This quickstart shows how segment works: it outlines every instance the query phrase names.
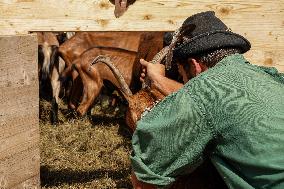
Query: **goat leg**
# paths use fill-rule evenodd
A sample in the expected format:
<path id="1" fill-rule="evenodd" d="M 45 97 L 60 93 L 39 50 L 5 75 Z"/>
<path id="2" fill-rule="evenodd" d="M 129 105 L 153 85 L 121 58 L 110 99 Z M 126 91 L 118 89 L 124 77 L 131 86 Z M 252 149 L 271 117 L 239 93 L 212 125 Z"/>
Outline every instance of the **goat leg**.
<path id="1" fill-rule="evenodd" d="M 58 105 L 55 99 L 55 97 L 53 97 L 52 100 L 51 106 L 52 106 L 51 110 L 51 114 L 50 116 L 51 120 L 51 124 L 54 125 L 56 125 L 58 122 Z"/>
<path id="2" fill-rule="evenodd" d="M 77 109 L 77 113 L 78 112 L 80 116 L 85 115 L 89 107 L 91 106 L 95 99 L 99 94 L 101 87 L 101 86 L 97 84 L 95 84 L 90 83 L 86 85 L 88 86 L 84 86 L 85 99 L 84 97 L 81 103 Z"/>
<path id="3" fill-rule="evenodd" d="M 85 69 L 87 68 L 83 66 L 82 68 L 78 69 L 78 71 L 82 80 L 83 88 L 83 98 L 81 102 L 81 103 L 77 109 L 77 111 L 81 116 L 85 114 L 86 113 L 88 109 L 92 104 L 99 94 L 103 85 L 103 81 L 98 77 L 98 73 L 95 68 L 94 71 L 89 70 L 92 68 Z M 98 78 L 95 80 L 91 79 L 93 78 Z"/>
<path id="4" fill-rule="evenodd" d="M 73 87 L 71 87 L 71 94 L 69 96 L 68 103 L 68 107 L 71 109 L 75 110 L 79 103 L 79 101 L 81 97 L 83 89 L 81 77 L 77 77 L 74 81 L 73 79 Z"/>
<path id="5" fill-rule="evenodd" d="M 58 73 L 56 68 L 54 66 L 52 69 L 51 79 L 50 77 L 51 82 L 52 94 L 53 97 L 52 101 L 51 114 L 51 121 L 53 125 L 57 124 L 58 122 L 58 110 L 59 96 L 61 83 L 59 79 L 59 73 Z"/>

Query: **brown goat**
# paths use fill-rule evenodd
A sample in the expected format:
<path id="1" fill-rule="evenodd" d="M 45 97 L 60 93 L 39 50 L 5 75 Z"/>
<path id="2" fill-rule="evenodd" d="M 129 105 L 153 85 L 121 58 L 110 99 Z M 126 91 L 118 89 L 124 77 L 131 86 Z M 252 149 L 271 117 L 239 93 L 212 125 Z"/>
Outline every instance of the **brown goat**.
<path id="1" fill-rule="evenodd" d="M 137 83 L 139 79 L 139 74 L 135 73 L 140 69 L 136 67 L 141 65 L 138 62 L 140 58 L 152 59 L 154 55 L 162 48 L 163 42 L 163 32 L 159 32 L 157 33 L 149 33 L 144 35 L 140 41 L 138 52 L 126 50 L 125 49 L 109 47 L 96 47 L 84 52 L 79 58 L 74 61 L 75 70 L 79 73 L 83 83 L 84 88 L 83 93 L 83 97 L 82 101 L 80 105 L 77 109 L 78 115 L 84 115 L 88 109 L 100 92 L 103 85 L 103 80 L 107 80 L 111 83 L 118 88 L 120 86 L 112 73 L 107 66 L 103 64 L 90 67 L 90 62 L 97 56 L 101 54 L 107 55 L 113 57 L 116 65 L 120 67 L 121 72 L 127 81 L 127 85 L 129 86 L 133 83 Z M 150 39 L 152 42 L 147 43 Z M 148 46 L 151 45 L 151 47 Z"/>
<path id="2" fill-rule="evenodd" d="M 113 58 L 113 64 L 120 69 L 121 73 L 125 78 L 126 83 L 129 87 L 132 79 L 132 73 L 135 60 L 136 56 L 136 52 L 133 52 L 116 48 L 102 47 L 100 48 L 93 48 L 86 51 L 77 59 L 73 63 L 73 67 L 79 74 L 83 84 L 84 89 L 83 90 L 83 97 L 81 102 L 77 109 L 78 114 L 83 116 L 99 94 L 104 84 L 103 83 L 104 80 L 107 80 L 113 84 L 118 88 L 121 88 L 115 77 L 109 68 L 105 64 L 101 63 L 91 66 L 90 64 L 95 57 L 102 54 L 107 55 Z"/>
<path id="3" fill-rule="evenodd" d="M 126 115 L 126 122 L 129 127 L 134 131 L 136 127 L 137 122 L 141 117 L 141 116 L 147 109 L 152 107 L 158 99 L 159 100 L 164 99 L 164 95 L 157 90 L 153 89 L 150 89 L 145 87 L 133 95 L 126 82 L 124 76 L 121 72 L 120 68 L 116 67 L 113 62 L 113 61 L 115 61 L 110 59 L 114 57 L 104 56 L 101 54 L 94 59 L 92 65 L 96 65 L 99 63 L 103 63 L 107 65 L 111 70 L 113 72 L 116 79 L 119 82 L 121 91 L 128 102 L 128 109 Z M 168 51 L 168 47 L 166 47 L 155 57 L 160 57 L 155 59 L 158 61 L 162 56 L 162 60 L 163 59 Z"/>
<path id="4" fill-rule="evenodd" d="M 76 32 L 76 34 L 61 45 L 60 46 L 58 50 L 60 54 L 60 55 L 66 63 L 67 66 L 71 66 L 73 61 L 77 58 L 85 51 L 91 48 L 96 46 L 109 47 L 114 47 L 137 52 L 139 45 L 139 39 L 140 35 L 144 32 Z"/>
<path id="5" fill-rule="evenodd" d="M 121 91 L 128 102 L 128 109 L 126 115 L 126 122 L 129 127 L 134 131 L 136 127 L 137 122 L 145 111 L 155 105 L 155 102 L 160 100 L 165 97 L 161 92 L 155 89 L 151 89 L 150 84 L 150 80 L 146 77 L 143 84 L 143 88 L 134 95 L 132 93 L 124 79 L 123 75 L 121 74 L 119 69 L 117 69 L 109 57 L 101 55 L 98 55 L 91 64 L 95 64 L 99 62 L 104 63 L 109 67 L 114 74 L 116 78 L 120 84 L 122 91 Z M 170 68 L 170 63 L 172 59 L 172 55 L 173 49 L 175 45 L 179 40 L 183 34 L 181 32 L 182 28 L 179 28 L 174 32 L 172 37 L 172 41 L 169 46 L 165 47 L 154 56 L 151 62 L 155 64 L 161 63 L 163 59 L 166 59 L 166 68 Z M 188 27 L 187 30 L 192 29 L 192 27 Z"/>
<path id="6" fill-rule="evenodd" d="M 163 40 L 164 32 L 109 32 L 105 33 L 99 32 L 92 32 L 89 34 L 84 34 L 84 38 L 80 35 L 76 35 L 67 42 L 69 49 L 67 47 L 63 48 L 67 53 L 63 53 L 68 56 L 64 57 L 67 61 L 75 57 L 70 50 L 74 49 L 76 52 L 82 51 L 82 47 L 86 48 L 92 45 L 97 48 L 102 48 L 100 49 L 108 48 L 113 50 L 108 53 L 114 52 L 114 49 L 118 49 L 131 52 L 136 54 L 135 60 L 133 60 L 134 65 L 133 67 L 131 62 L 130 64 L 124 64 L 124 66 L 132 66 L 133 71 L 132 69 L 131 73 L 133 76 L 131 81 L 130 86 L 132 90 L 137 91 L 140 87 L 139 82 L 140 71 L 141 67 L 139 63 L 139 59 L 143 58 L 147 60 L 151 60 L 158 51 L 162 48 L 163 44 Z M 68 63 L 69 64 L 62 74 L 62 78 L 66 78 L 68 75 L 72 75 L 74 84 L 81 83 L 81 77 L 77 77 L 78 73 L 76 69 L 73 69 L 73 64 Z M 82 91 L 81 85 L 74 86 L 72 92 L 69 104 L 69 108 L 76 109 L 79 99 L 77 94 Z M 78 109 L 80 114 L 85 114 L 86 109 L 91 105 L 87 103 L 89 105 L 83 106 Z M 85 97 L 88 92 L 85 90 L 89 89 L 85 87 L 83 91 L 85 95 L 83 98 L 83 102 L 85 102 Z M 84 61 L 80 60 L 76 61 L 76 65 L 80 64 L 85 65 Z M 80 75 L 84 76 L 84 68 Z M 95 81 L 98 79 L 94 76 L 92 79 Z M 87 42 L 83 42 L 83 39 L 88 39 Z M 86 81 L 84 85 L 88 85 Z M 75 38 L 76 40 L 72 42 Z M 90 63 L 91 61 L 87 62 Z"/>
<path id="7" fill-rule="evenodd" d="M 69 97 L 69 102 L 68 104 L 70 109 L 76 109 L 76 103 L 80 97 L 83 86 L 82 85 L 81 78 L 78 78 L 78 72 L 72 68 L 72 63 L 85 51 L 91 48 L 96 47 L 110 47 L 119 48 L 130 51 L 137 52 L 139 47 L 141 35 L 145 32 L 77 32 L 73 37 L 69 39 L 61 45 L 58 50 L 60 55 L 65 62 L 66 66 L 61 76 L 62 78 L 71 77 L 73 82 L 73 86 L 71 90 L 71 94 Z"/>
<path id="8" fill-rule="evenodd" d="M 58 51 L 59 43 L 55 34 L 51 32 L 37 32 L 38 44 L 38 48 L 39 64 L 38 69 L 39 67 L 39 72 L 38 70 L 41 86 L 45 85 L 47 80 L 49 80 L 51 85 L 52 91 L 52 101 L 51 116 L 51 120 L 52 124 L 53 124 L 57 123 L 58 119 L 58 111 L 59 95 L 61 87 L 60 81 L 59 80 L 59 76 L 60 74 L 63 70 L 65 64 L 63 60 L 59 58 L 58 53 Z"/>

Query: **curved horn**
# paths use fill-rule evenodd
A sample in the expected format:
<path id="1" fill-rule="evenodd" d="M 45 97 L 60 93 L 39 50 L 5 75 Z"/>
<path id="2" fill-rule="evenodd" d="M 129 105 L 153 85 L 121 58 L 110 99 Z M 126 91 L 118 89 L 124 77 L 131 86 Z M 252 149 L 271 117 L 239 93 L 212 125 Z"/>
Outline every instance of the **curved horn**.
<path id="1" fill-rule="evenodd" d="M 169 50 L 166 56 L 165 60 L 165 64 L 166 70 L 169 70 L 171 68 L 171 64 L 173 56 L 173 51 L 177 43 L 180 42 L 180 41 L 185 33 L 189 33 L 193 31 L 194 30 L 196 26 L 193 24 L 189 24 L 187 25 L 183 25 L 174 32 L 172 36 L 172 40 L 169 46 Z"/>
<path id="2" fill-rule="evenodd" d="M 133 95 L 129 87 L 124 79 L 124 78 L 118 69 L 114 66 L 109 57 L 101 55 L 100 55 L 96 57 L 91 64 L 91 66 L 99 62 L 106 64 L 111 70 L 118 81 L 121 87 L 122 92 L 126 95 L 128 96 L 132 96 Z"/>
<path id="3" fill-rule="evenodd" d="M 165 57 L 168 53 L 170 48 L 168 47 L 170 46 L 167 46 L 165 47 L 155 55 L 151 62 L 151 63 L 156 64 L 161 63 L 161 62 Z M 143 89 L 148 88 L 150 88 L 151 84 L 151 80 L 147 77 L 149 76 L 146 76 L 143 83 L 142 82 L 142 87 Z"/>
<path id="4" fill-rule="evenodd" d="M 165 57 L 168 53 L 169 49 L 169 46 L 164 47 L 161 51 L 160 51 L 153 57 L 152 61 L 150 61 L 151 63 L 156 64 L 161 62 Z"/>
<path id="5" fill-rule="evenodd" d="M 171 67 L 171 63 L 173 56 L 173 50 L 176 44 L 179 40 L 181 34 L 180 30 L 181 32 L 181 28 L 179 28 L 173 33 L 173 37 L 171 42 L 169 46 L 167 47 L 169 47 L 168 52 L 166 55 L 166 60 L 165 64 L 166 70 L 169 70 Z"/>

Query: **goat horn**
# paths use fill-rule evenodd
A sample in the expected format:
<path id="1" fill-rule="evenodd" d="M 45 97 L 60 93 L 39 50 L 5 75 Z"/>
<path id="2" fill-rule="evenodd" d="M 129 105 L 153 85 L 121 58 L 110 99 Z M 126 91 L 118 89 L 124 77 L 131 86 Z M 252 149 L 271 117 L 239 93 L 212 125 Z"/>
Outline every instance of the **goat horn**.
<path id="1" fill-rule="evenodd" d="M 169 50 L 169 46 L 167 46 L 165 47 L 155 55 L 151 62 L 151 63 L 156 64 L 161 63 L 161 62 L 165 57 L 168 54 Z M 146 76 L 143 83 L 142 82 L 142 86 L 143 90 L 145 88 L 150 88 L 151 84 L 151 80 Z"/>
<path id="2" fill-rule="evenodd" d="M 183 25 L 174 32 L 173 35 L 172 40 L 169 46 L 168 45 L 169 49 L 165 59 L 165 64 L 166 70 L 169 70 L 171 68 L 171 64 L 173 56 L 173 51 L 177 43 L 180 42 L 185 33 L 189 33 L 193 31 L 195 29 L 196 25 L 192 24 L 187 24 L 189 25 Z"/>
<path id="3" fill-rule="evenodd" d="M 165 66 L 168 71 L 171 67 L 171 63 L 173 55 L 173 50 L 176 44 L 179 40 L 181 35 L 181 32 L 182 28 L 179 28 L 174 32 L 173 37 L 173 38 L 169 46 L 164 47 L 161 51 L 156 54 L 151 62 L 152 63 L 154 64 L 161 63 L 161 62 L 165 57 L 166 61 Z M 151 84 L 151 82 L 149 78 L 147 76 L 144 80 L 143 85 L 142 83 L 142 88 L 150 88 Z"/>
<path id="4" fill-rule="evenodd" d="M 106 64 L 111 70 L 118 81 L 121 87 L 122 92 L 126 95 L 128 96 L 132 96 L 133 95 L 131 91 L 124 78 L 118 69 L 119 68 L 116 68 L 112 61 L 111 61 L 109 57 L 103 55 L 99 55 L 92 61 L 91 65 L 95 64 L 99 62 Z"/>
<path id="5" fill-rule="evenodd" d="M 173 51 L 175 47 L 175 46 L 179 40 L 179 39 L 181 35 L 181 28 L 179 28 L 174 32 L 173 37 L 168 49 L 168 53 L 166 55 L 165 66 L 166 70 L 169 70 L 171 68 L 171 64 L 173 56 Z"/>

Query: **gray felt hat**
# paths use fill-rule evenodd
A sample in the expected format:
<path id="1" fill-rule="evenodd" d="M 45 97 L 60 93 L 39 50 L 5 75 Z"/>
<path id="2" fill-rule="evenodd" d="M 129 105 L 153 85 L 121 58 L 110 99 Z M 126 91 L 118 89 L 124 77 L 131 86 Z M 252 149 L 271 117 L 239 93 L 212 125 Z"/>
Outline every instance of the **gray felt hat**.
<path id="1" fill-rule="evenodd" d="M 220 19 L 216 17 L 214 11 L 208 11 L 193 15 L 187 18 L 183 23 L 182 28 L 186 28 L 188 26 L 192 26 L 188 33 L 184 32 L 183 34 L 183 38 L 175 47 L 173 53 L 175 57 L 185 58 L 191 55 L 198 54 L 202 52 L 207 52 L 215 49 L 233 47 L 239 48 L 241 51 L 241 53 L 245 53 L 250 49 L 251 45 L 249 41 L 242 36 L 238 34 L 232 32 Z"/>

